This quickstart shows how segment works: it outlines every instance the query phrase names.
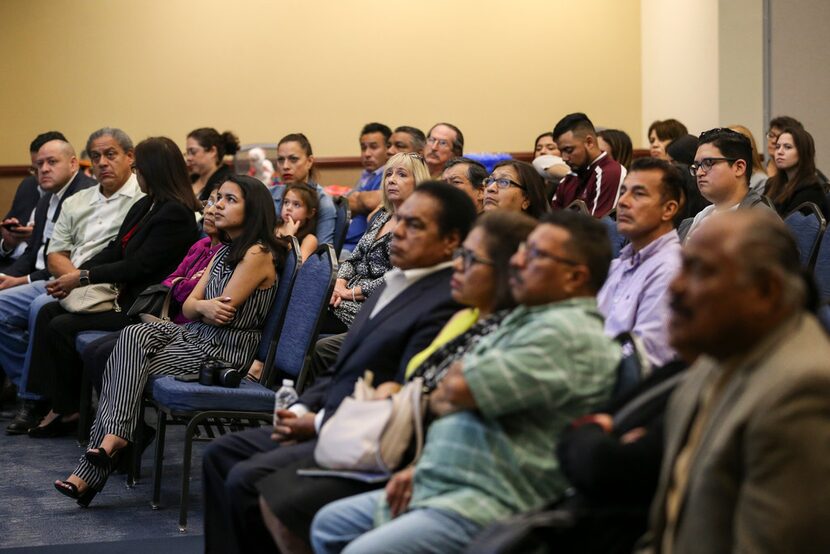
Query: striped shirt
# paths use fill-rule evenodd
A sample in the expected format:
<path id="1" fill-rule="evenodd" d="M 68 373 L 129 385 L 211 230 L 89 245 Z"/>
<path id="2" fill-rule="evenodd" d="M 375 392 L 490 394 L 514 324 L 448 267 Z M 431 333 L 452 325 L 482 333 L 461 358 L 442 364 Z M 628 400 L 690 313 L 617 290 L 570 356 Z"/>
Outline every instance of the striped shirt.
<path id="1" fill-rule="evenodd" d="M 619 189 L 627 172 L 622 166 L 604 152 L 586 167 L 568 175 L 560 182 L 552 201 L 552 208 L 557 209 L 565 208 L 576 200 L 583 200 L 586 204 L 590 214 L 600 219 L 615 208 L 618 199 Z"/>

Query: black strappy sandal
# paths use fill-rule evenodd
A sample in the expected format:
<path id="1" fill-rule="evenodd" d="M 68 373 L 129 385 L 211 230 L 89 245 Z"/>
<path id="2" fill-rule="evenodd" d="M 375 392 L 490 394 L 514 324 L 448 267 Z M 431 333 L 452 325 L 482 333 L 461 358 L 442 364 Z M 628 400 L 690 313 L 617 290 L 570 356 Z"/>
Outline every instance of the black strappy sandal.
<path id="1" fill-rule="evenodd" d="M 76 500 L 79 506 L 86 508 L 94 498 L 98 491 L 90 487 L 89 487 L 82 492 L 79 492 L 76 485 L 68 481 L 57 480 L 54 484 L 56 490 L 66 496 Z"/>

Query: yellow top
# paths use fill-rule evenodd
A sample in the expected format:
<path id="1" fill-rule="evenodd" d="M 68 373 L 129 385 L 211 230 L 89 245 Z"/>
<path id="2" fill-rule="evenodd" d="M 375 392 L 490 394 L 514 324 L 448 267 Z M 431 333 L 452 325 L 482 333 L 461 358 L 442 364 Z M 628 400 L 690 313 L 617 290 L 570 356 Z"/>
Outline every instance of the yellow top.
<path id="1" fill-rule="evenodd" d="M 412 357 L 407 366 L 405 376 L 408 381 L 414 373 L 415 369 L 419 366 L 432 354 L 438 349 L 470 329 L 479 320 L 479 310 L 476 308 L 467 308 L 456 313 L 444 326 L 429 346 Z"/>

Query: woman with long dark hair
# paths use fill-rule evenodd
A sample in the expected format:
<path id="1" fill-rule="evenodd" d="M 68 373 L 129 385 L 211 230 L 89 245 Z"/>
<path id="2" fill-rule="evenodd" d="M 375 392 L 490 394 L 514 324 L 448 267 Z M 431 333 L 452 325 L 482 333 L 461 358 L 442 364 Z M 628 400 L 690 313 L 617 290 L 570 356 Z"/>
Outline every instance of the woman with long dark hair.
<path id="1" fill-rule="evenodd" d="M 52 409 L 37 427 L 30 429 L 29 435 L 34 438 L 49 438 L 70 432 L 77 417 L 83 363 L 74 345 L 77 333 L 87 330 L 117 331 L 132 323 L 127 314 L 132 304 L 141 292 L 149 286 L 158 283 L 175 269 L 189 248 L 198 238 L 195 212 L 202 207 L 192 193 L 183 157 L 177 145 L 167 137 L 154 137 L 143 141 L 135 147 L 135 171 L 139 185 L 146 196 L 135 203 L 127 214 L 116 238 L 97 254 L 82 264 L 79 269 L 67 273 L 46 285 L 47 292 L 57 299 L 62 299 L 80 286 L 103 284 L 117 285 L 118 293 L 115 306 L 107 311 L 95 313 L 75 313 L 67 311 L 59 302 L 47 303 L 38 313 L 32 338 L 33 346 L 29 370 L 29 389 L 51 399 Z"/>
<path id="2" fill-rule="evenodd" d="M 182 326 L 167 322 L 132 325 L 122 332 L 105 370 L 98 415 L 92 429 L 90 444 L 97 445 L 86 452 L 69 479 L 54 482 L 58 491 L 86 506 L 104 485 L 121 451 L 130 444 L 139 418 L 142 393 L 149 375 L 182 375 L 195 373 L 206 360 L 217 359 L 232 367 L 241 368 L 253 355 L 261 339 L 261 330 L 276 294 L 277 269 L 284 261 L 285 248 L 274 235 L 276 219 L 266 186 L 252 177 L 235 175 L 220 186 L 215 211 L 215 224 L 225 245 L 217 254 L 183 306 L 183 314 L 193 321 Z"/>
<path id="3" fill-rule="evenodd" d="M 774 159 L 777 173 L 768 179 L 764 193 L 772 200 L 779 215 L 784 216 L 805 202 L 812 202 L 818 206 L 825 218 L 830 216 L 824 190 L 817 177 L 815 161 L 815 145 L 811 134 L 801 127 L 792 126 L 783 128 L 777 140 Z"/>

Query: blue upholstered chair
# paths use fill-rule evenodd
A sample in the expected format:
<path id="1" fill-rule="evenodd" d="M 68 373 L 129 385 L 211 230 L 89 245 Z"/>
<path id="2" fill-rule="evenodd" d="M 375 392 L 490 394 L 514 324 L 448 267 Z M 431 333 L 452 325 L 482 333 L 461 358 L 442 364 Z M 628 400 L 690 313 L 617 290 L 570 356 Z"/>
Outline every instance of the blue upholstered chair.
<path id="1" fill-rule="evenodd" d="M 196 382 L 181 382 L 170 376 L 161 377 L 154 380 L 146 393 L 158 413 L 158 427 L 154 466 L 153 506 L 157 507 L 159 502 L 165 434 L 167 423 L 186 424 L 179 523 L 181 531 L 186 529 L 192 447 L 193 440 L 212 440 L 215 427 L 220 435 L 228 428 L 232 430 L 272 423 L 274 392 L 269 386 L 278 378 L 286 377 L 294 379 L 297 389 L 301 390 L 306 377 L 307 367 L 317 339 L 321 322 L 332 293 L 337 272 L 337 260 L 332 245 L 324 244 L 302 264 L 296 275 L 282 323 L 269 338 L 264 368 L 259 382 L 244 380 L 238 389 L 202 385 Z M 206 431 L 196 436 L 200 425 Z"/>
<path id="2" fill-rule="evenodd" d="M 826 230 L 820 240 L 814 266 L 814 276 L 822 302 L 830 302 L 830 234 Z"/>
<path id="3" fill-rule="evenodd" d="M 812 268 L 817 247 L 822 234 L 826 226 L 826 222 L 819 209 L 815 204 L 806 201 L 784 217 L 784 221 L 793 234 L 798 248 L 802 266 L 806 268 Z"/>
<path id="4" fill-rule="evenodd" d="M 339 257 L 343 246 L 345 242 L 350 223 L 351 215 L 349 207 L 348 198 L 341 196 L 339 197 L 333 197 L 336 213 L 334 236 L 334 247 L 336 255 Z"/>
<path id="5" fill-rule="evenodd" d="M 628 242 L 627 238 L 620 234 L 617 228 L 615 217 L 615 210 L 612 210 L 609 214 L 601 218 L 600 221 L 606 227 L 611 245 L 613 258 L 617 258 L 619 255 L 621 250 Z"/>

